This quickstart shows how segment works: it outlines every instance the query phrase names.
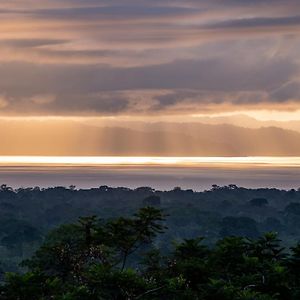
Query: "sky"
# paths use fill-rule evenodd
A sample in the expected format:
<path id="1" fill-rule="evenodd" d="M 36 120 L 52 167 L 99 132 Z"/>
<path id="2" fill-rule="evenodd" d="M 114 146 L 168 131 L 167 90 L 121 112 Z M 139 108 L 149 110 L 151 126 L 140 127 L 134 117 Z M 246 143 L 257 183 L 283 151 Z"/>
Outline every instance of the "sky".
<path id="1" fill-rule="evenodd" d="M 21 120 L 45 121 L 66 120 L 94 123 L 99 120 L 120 122 L 202 122 L 212 124 L 228 123 L 239 126 L 254 128 L 265 126 L 276 126 L 286 129 L 300 131 L 300 60 L 300 0 L 121 0 L 11 0 L 0 2 L 0 120 L 9 120 L 12 124 Z"/>

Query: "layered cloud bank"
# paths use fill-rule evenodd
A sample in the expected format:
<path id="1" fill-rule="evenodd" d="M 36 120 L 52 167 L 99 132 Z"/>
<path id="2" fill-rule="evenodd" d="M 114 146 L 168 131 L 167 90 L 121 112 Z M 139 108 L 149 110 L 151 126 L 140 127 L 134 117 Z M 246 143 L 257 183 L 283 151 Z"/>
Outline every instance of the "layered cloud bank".
<path id="1" fill-rule="evenodd" d="M 0 115 L 11 116 L 133 116 L 153 115 L 158 116 L 201 114 L 255 110 L 274 110 L 292 112 L 299 108 L 300 96 L 299 47 L 300 43 L 300 2 L 295 0 L 252 1 L 228 0 L 195 1 L 161 0 L 109 0 L 48 0 L 30 1 L 14 0 L 0 3 Z"/>

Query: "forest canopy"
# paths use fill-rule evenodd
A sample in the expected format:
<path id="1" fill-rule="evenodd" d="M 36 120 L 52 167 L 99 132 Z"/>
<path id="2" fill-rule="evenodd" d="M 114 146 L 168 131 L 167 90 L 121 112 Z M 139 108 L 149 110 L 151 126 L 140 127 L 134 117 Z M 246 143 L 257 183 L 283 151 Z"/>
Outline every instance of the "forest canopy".
<path id="1" fill-rule="evenodd" d="M 89 189 L 78 189 L 74 186 L 67 187 L 56 187 L 43 189 L 38 187 L 14 189 L 6 185 L 0 186 L 0 276 L 6 299 L 35 299 L 19 289 L 31 290 L 42 299 L 67 299 L 86 299 L 71 293 L 83 293 L 87 299 L 131 299 L 154 289 L 160 289 L 155 293 L 140 297 L 171 297 L 179 296 L 178 285 L 183 293 L 182 299 L 228 299 L 294 299 L 298 284 L 291 277 L 297 270 L 297 243 L 300 239 L 300 190 L 256 189 L 246 189 L 233 184 L 228 186 L 213 185 L 209 191 L 197 192 L 177 187 L 169 191 L 159 191 L 147 186 L 131 189 L 122 187 L 114 188 L 105 186 Z M 133 290 L 124 294 L 119 290 L 121 298 L 105 297 L 101 294 L 106 288 L 101 289 L 100 295 L 90 295 L 91 289 L 74 281 L 74 276 L 81 282 L 84 278 L 97 286 L 100 279 L 113 290 L 111 283 L 120 280 L 129 288 L 128 279 L 132 280 Z M 281 290 L 265 290 L 266 276 L 260 273 L 269 268 L 276 273 L 276 287 L 283 286 L 291 298 L 283 298 Z M 240 261 L 233 274 L 226 277 L 221 271 L 224 263 L 238 257 L 234 252 L 241 254 Z M 263 247 L 274 247 L 277 258 L 260 259 L 258 253 L 270 253 Z M 185 272 L 178 263 L 181 250 L 193 260 L 181 262 L 188 268 Z M 153 281 L 152 275 L 164 279 L 175 288 L 174 294 L 166 286 L 166 282 Z M 205 296 L 202 288 L 207 292 L 211 290 L 223 291 L 221 296 Z M 246 281 L 236 283 L 231 276 L 236 276 L 246 268 L 245 278 L 235 279 Z M 7 296 L 17 291 L 24 296 Z M 260 288 L 244 288 L 255 284 Z M 197 266 L 203 271 L 190 269 Z M 276 271 L 282 275 L 278 280 Z M 135 231 L 144 228 L 142 232 Z M 175 265 L 170 269 L 175 260 Z"/>
<path id="2" fill-rule="evenodd" d="M 101 299 L 183 299 L 245 300 L 299 299 L 300 293 L 299 269 L 300 255 L 300 243 L 289 249 L 282 247 L 276 233 L 267 233 L 255 239 L 231 236 L 220 239 L 212 248 L 205 245 L 203 237 L 185 239 L 173 245 L 169 253 L 165 254 L 156 242 L 156 237 L 164 233 L 167 229 L 165 225 L 165 215 L 162 210 L 151 207 L 144 207 L 132 216 L 115 218 L 105 221 L 94 216 L 81 218 L 75 223 L 61 226 L 51 232 L 36 253 L 22 264 L 28 270 L 23 274 L 7 273 L 0 289 L 2 300 L 76 299 L 80 300 Z"/>

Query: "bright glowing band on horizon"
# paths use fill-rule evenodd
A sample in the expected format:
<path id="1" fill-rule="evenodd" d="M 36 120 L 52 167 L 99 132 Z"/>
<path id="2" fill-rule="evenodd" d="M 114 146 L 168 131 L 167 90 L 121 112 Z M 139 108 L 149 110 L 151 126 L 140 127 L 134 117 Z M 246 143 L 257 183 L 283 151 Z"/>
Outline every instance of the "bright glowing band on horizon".
<path id="1" fill-rule="evenodd" d="M 123 166 L 153 165 L 164 166 L 191 166 L 212 165 L 216 166 L 221 165 L 243 165 L 247 166 L 256 165 L 282 166 L 291 167 L 300 167 L 300 157 L 135 157 L 101 156 L 0 156 L 0 165 L 34 165 L 32 166 L 40 165 L 79 166 Z"/>

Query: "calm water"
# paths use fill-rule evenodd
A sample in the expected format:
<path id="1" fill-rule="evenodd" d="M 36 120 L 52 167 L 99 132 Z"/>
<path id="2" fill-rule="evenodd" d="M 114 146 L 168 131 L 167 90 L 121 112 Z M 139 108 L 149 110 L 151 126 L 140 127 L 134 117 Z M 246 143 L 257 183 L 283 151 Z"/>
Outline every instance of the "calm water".
<path id="1" fill-rule="evenodd" d="M 44 187 L 53 186 L 64 186 L 75 185 L 81 188 L 97 187 L 101 185 L 132 187 L 149 186 L 164 190 L 179 186 L 183 188 L 190 188 L 198 191 L 210 188 L 212 184 L 225 185 L 233 183 L 245 187 L 272 187 L 288 189 L 300 187 L 300 157 L 284 157 L 276 158 L 272 157 L 230 158 L 142 158 L 117 157 L 111 158 L 97 157 L 64 157 L 0 157 L 0 182 L 16 187 L 40 186 Z"/>

